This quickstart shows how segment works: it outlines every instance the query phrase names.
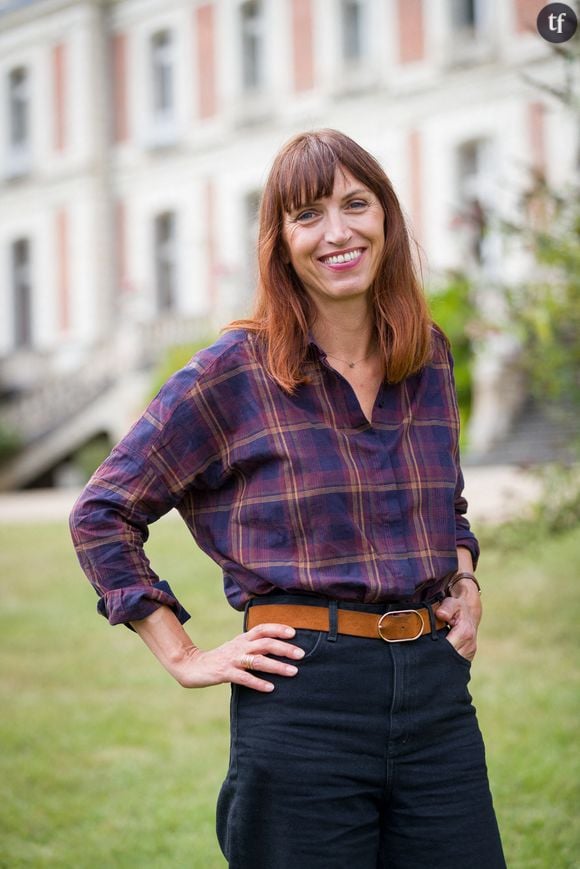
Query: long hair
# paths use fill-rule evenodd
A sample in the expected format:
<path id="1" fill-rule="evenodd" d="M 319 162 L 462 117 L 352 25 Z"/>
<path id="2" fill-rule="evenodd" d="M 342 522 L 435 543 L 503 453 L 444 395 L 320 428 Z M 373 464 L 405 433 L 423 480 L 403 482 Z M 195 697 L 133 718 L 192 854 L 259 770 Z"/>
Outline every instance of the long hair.
<path id="1" fill-rule="evenodd" d="M 271 377 L 287 392 L 293 393 L 297 386 L 308 381 L 302 368 L 307 355 L 310 329 L 316 318 L 316 308 L 297 276 L 285 252 L 282 234 L 285 213 L 332 194 L 336 170 L 343 167 L 375 194 L 383 209 L 385 242 L 371 291 L 371 307 L 374 317 L 374 330 L 388 381 L 395 383 L 420 370 L 429 360 L 431 345 L 431 322 L 426 301 L 412 259 L 408 234 L 401 208 L 390 181 L 376 159 L 345 134 L 330 128 L 296 135 L 285 144 L 275 158 L 262 195 L 259 216 L 258 249 L 258 285 L 253 317 L 232 322 L 225 329 L 244 328 L 259 337 L 264 364 Z"/>

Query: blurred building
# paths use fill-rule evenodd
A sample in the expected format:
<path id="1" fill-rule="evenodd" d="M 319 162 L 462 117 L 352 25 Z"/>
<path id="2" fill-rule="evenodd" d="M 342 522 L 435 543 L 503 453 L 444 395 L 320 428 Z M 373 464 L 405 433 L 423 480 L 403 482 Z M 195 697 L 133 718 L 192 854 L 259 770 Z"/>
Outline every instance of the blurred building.
<path id="1" fill-rule="evenodd" d="M 247 310 L 254 284 L 254 252 L 257 202 L 271 159 L 282 142 L 299 129 L 334 126 L 352 135 L 379 158 L 394 182 L 422 250 L 427 285 L 435 287 L 450 269 L 478 269 L 484 294 L 498 272 L 518 278 L 526 256 L 504 256 L 500 240 L 482 236 L 477 210 L 489 206 L 508 216 L 516 211 L 531 169 L 542 170 L 552 185 L 564 185 L 573 167 L 573 126 L 556 102 L 525 78 L 556 83 L 561 75 L 558 59 L 535 31 L 536 14 L 544 4 L 529 0 L 131 0 L 10 0 L 0 3 L 0 370 L 4 429 L 16 429 L 28 448 L 0 474 L 0 487 L 21 486 L 40 479 L 100 431 L 118 438 L 142 404 L 147 370 L 167 345 L 194 340 Z M 512 347 L 499 340 L 477 370 L 475 446 L 483 453 L 509 424 L 522 398 L 517 383 L 509 378 Z M 497 314 L 502 307 L 491 291 L 486 303 Z"/>

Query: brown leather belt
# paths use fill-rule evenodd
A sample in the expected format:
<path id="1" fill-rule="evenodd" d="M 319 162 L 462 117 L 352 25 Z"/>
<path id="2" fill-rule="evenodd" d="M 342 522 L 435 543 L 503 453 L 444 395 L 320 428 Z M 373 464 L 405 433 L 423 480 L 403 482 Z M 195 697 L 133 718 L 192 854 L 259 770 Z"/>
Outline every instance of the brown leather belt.
<path id="1" fill-rule="evenodd" d="M 425 606 L 417 609 L 394 610 L 380 614 L 344 609 L 337 609 L 337 633 L 364 638 L 380 638 L 387 642 L 412 641 L 431 631 L 429 611 Z M 246 629 L 250 629 L 260 624 L 269 623 L 276 623 L 288 625 L 294 628 L 328 632 L 330 624 L 328 607 L 287 604 L 267 604 L 249 607 L 247 614 Z M 435 617 L 435 629 L 444 628 L 446 623 Z M 438 604 L 432 604 L 433 615 L 435 616 Z"/>

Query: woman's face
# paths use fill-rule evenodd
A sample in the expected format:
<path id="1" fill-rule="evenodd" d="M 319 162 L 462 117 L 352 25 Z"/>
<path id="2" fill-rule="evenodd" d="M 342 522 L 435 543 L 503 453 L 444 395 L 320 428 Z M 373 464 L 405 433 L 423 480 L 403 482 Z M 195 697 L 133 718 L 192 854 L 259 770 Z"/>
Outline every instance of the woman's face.
<path id="1" fill-rule="evenodd" d="M 366 294 L 376 275 L 384 245 L 384 212 L 376 196 L 345 169 L 339 166 L 336 171 L 333 191 L 330 196 L 304 205 L 296 210 L 285 214 L 282 236 L 289 259 L 299 279 L 316 304 L 331 300 L 338 301 Z"/>

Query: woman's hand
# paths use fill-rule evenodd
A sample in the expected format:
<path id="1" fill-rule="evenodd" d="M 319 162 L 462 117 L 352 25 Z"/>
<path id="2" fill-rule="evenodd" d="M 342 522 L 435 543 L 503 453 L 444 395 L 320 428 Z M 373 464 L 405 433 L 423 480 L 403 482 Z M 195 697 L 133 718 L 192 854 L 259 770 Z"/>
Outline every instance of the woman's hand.
<path id="1" fill-rule="evenodd" d="M 444 598 L 437 610 L 437 617 L 447 622 L 452 628 L 446 637 L 459 654 L 471 661 L 475 656 L 477 645 L 477 633 L 482 613 L 481 599 L 476 584 L 469 579 L 462 579 L 454 585 L 450 596 Z"/>
<path id="2" fill-rule="evenodd" d="M 296 646 L 284 641 L 295 635 L 295 629 L 284 625 L 271 623 L 259 625 L 216 648 L 208 651 L 203 651 L 193 646 L 187 650 L 184 659 L 178 666 L 174 675 L 181 685 L 188 688 L 204 687 L 227 682 L 236 683 L 261 692 L 268 692 L 274 690 L 274 684 L 258 676 L 255 671 L 290 677 L 295 675 L 298 671 L 297 667 L 287 662 L 281 662 L 268 656 L 273 655 L 298 660 L 304 656 L 304 651 Z M 252 666 L 251 671 L 244 666 L 244 659 L 248 660 L 248 656 Z"/>
<path id="3" fill-rule="evenodd" d="M 212 650 L 203 651 L 196 647 L 171 609 L 166 606 L 161 606 L 144 619 L 131 622 L 132 626 L 165 668 L 182 686 L 189 688 L 205 687 L 226 682 L 236 683 L 263 692 L 269 692 L 275 687 L 272 683 L 256 675 L 254 671 L 290 677 L 296 675 L 298 669 L 288 662 L 278 661 L 268 656 L 275 655 L 299 661 L 304 655 L 303 650 L 287 641 L 295 635 L 295 629 L 286 625 L 272 623 L 259 625 Z M 248 661 L 251 665 L 251 670 L 247 669 Z"/>

